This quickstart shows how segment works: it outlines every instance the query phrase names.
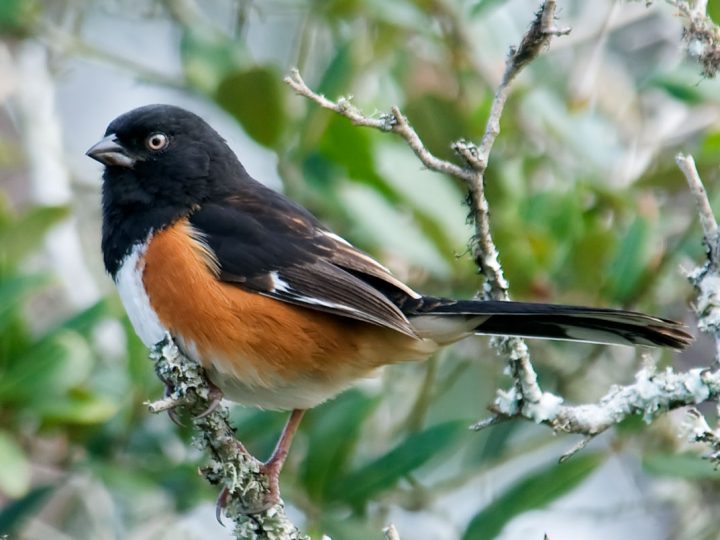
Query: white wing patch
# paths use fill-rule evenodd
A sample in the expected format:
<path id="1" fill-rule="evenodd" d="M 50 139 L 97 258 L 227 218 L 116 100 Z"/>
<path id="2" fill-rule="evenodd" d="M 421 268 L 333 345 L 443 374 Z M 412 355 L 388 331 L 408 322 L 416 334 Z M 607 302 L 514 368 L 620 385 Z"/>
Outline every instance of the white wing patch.
<path id="1" fill-rule="evenodd" d="M 292 289 L 288 283 L 280 277 L 278 271 L 271 271 L 270 276 L 272 283 L 272 290 L 274 291 L 286 293 L 293 294 Z"/>
<path id="2" fill-rule="evenodd" d="M 118 271 L 115 276 L 115 281 L 121 301 L 137 334 L 145 345 L 150 348 L 164 338 L 166 331 L 152 308 L 142 280 L 144 268 L 143 256 L 148 246 L 149 238 L 144 243 L 135 245 L 130 252 L 123 260 Z"/>

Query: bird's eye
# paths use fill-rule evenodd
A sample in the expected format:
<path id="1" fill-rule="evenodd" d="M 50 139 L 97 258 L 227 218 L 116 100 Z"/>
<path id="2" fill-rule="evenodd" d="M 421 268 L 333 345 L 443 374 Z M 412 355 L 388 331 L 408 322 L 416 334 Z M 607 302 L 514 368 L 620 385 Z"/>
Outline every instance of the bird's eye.
<path id="1" fill-rule="evenodd" d="M 145 142 L 147 148 L 152 151 L 156 152 L 164 149 L 168 144 L 169 140 L 167 136 L 163 133 L 159 132 L 155 132 L 148 136 Z"/>

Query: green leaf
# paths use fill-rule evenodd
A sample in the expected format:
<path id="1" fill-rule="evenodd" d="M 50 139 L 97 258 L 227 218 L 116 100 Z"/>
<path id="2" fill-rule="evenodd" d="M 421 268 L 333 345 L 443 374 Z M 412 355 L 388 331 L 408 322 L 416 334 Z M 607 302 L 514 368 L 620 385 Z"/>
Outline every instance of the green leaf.
<path id="1" fill-rule="evenodd" d="M 7 366 L 0 381 L 0 399 L 9 401 L 20 402 L 26 406 L 36 407 L 43 403 L 53 402 L 56 398 L 75 386 L 85 381 L 89 374 L 93 363 L 92 355 L 87 343 L 82 337 L 71 331 L 57 332 L 33 345 L 23 356 L 16 358 Z"/>
<path id="2" fill-rule="evenodd" d="M 658 88 L 664 91 L 672 97 L 689 105 L 696 105 L 704 102 L 705 98 L 704 94 L 699 88 L 697 83 L 690 83 L 685 79 L 678 76 L 674 76 L 667 74 L 653 76 L 648 82 L 648 86 Z"/>
<path id="3" fill-rule="evenodd" d="M 309 426 L 309 442 L 300 477 L 310 497 L 318 501 L 322 500 L 327 491 L 344 470 L 359 436 L 363 422 L 376 406 L 379 400 L 369 398 L 357 390 L 352 390 L 341 395 L 330 405 L 310 411 L 304 425 Z"/>
<path id="4" fill-rule="evenodd" d="M 354 72 L 353 68 L 354 66 L 352 56 L 353 49 L 352 45 L 353 41 L 350 41 L 336 48 L 335 55 L 329 64 L 318 86 L 318 92 L 331 98 L 334 99 L 343 92 L 343 89 L 348 88 L 351 82 Z"/>
<path id="5" fill-rule="evenodd" d="M 284 128 L 286 118 L 283 95 L 280 86 L 280 77 L 273 69 L 262 67 L 256 67 L 251 69 L 232 73 L 223 79 L 218 86 L 215 96 L 217 103 L 237 119 L 243 127 L 247 134 L 259 143 L 267 147 L 273 147 L 277 145 Z"/>
<path id="6" fill-rule="evenodd" d="M 485 14 L 489 10 L 507 1 L 508 0 L 477 0 L 470 9 L 470 15 L 473 17 L 477 17 Z"/>
<path id="7" fill-rule="evenodd" d="M 497 459 L 502 456 L 507 448 L 511 437 L 518 428 L 519 422 L 505 422 L 492 427 L 488 430 L 488 434 L 480 456 L 478 463 L 486 462 Z"/>
<path id="8" fill-rule="evenodd" d="M 70 209 L 66 206 L 43 206 L 32 208 L 23 214 L 3 224 L 0 228 L 0 253 L 4 259 L 12 265 L 16 264 L 29 253 L 37 248 L 50 228 L 68 216 Z"/>
<path id="9" fill-rule="evenodd" d="M 428 149 L 437 156 L 452 161 L 456 159 L 451 149 L 451 142 L 463 138 L 470 139 L 478 135 L 478 126 L 468 122 L 467 115 L 461 108 L 457 100 L 449 99 L 445 97 L 432 94 L 427 94 L 407 103 L 403 111 L 422 139 Z"/>
<path id="10" fill-rule="evenodd" d="M 320 141 L 318 148 L 323 156 L 344 167 L 350 177 L 372 186 L 380 192 L 387 198 L 396 198 L 394 192 L 377 173 L 375 166 L 375 155 L 373 146 L 372 133 L 366 129 L 360 129 L 345 118 L 333 114 L 327 124 L 326 129 Z"/>
<path id="11" fill-rule="evenodd" d="M 424 211 L 406 197 L 382 175 L 376 169 L 373 133 L 368 130 L 359 129 L 344 118 L 334 115 L 328 122 L 327 129 L 319 143 L 319 150 L 325 158 L 345 168 L 348 176 L 360 184 L 373 189 L 392 206 L 394 211 L 399 207 L 410 207 L 413 211 L 413 216 L 424 235 L 433 243 L 436 250 L 442 254 L 446 260 L 454 261 L 453 240 L 447 237 L 447 232 L 429 212 Z"/>
<path id="12" fill-rule="evenodd" d="M 707 478 L 711 478 L 716 480 L 720 479 L 720 472 L 715 468 L 711 462 L 703 459 L 698 455 L 689 453 L 683 454 L 672 454 L 657 453 L 647 455 L 643 457 L 643 466 L 649 473 L 659 476 L 668 476 L 684 478 L 694 480 Z"/>
<path id="13" fill-rule="evenodd" d="M 505 525 L 516 516 L 524 512 L 545 506 L 572 490 L 591 474 L 604 460 L 603 454 L 587 454 L 575 457 L 562 464 L 554 464 L 530 475 L 513 486 L 473 517 L 463 535 L 463 540 L 482 540 L 494 538 L 500 533 Z"/>
<path id="14" fill-rule="evenodd" d="M 428 462 L 432 458 L 437 457 L 452 447 L 461 434 L 467 433 L 467 421 L 451 421 L 433 426 L 421 432 L 412 434 L 389 452 L 336 481 L 330 493 L 330 500 L 343 500 L 357 507 L 378 493 L 394 486 L 399 480 Z"/>
<path id="15" fill-rule="evenodd" d="M 36 0 L 2 0 L 0 3 L 0 34 L 6 33 L 22 37 L 29 33 L 34 16 L 39 12 Z"/>
<path id="16" fill-rule="evenodd" d="M 107 317 L 110 313 L 109 305 L 107 300 L 103 299 L 75 314 L 61 323 L 53 330 L 48 333 L 48 335 L 60 332 L 70 331 L 78 334 L 82 336 L 86 339 L 90 337 L 91 332 L 100 321 Z"/>
<path id="17" fill-rule="evenodd" d="M 716 25 L 720 23 L 720 2 L 714 1 L 709 1 L 707 4 L 707 14 L 713 21 Z"/>
<path id="18" fill-rule="evenodd" d="M 644 275 L 647 256 L 647 249 L 650 232 L 650 225 L 645 217 L 637 216 L 619 245 L 616 253 L 607 270 L 608 280 L 608 292 L 610 299 L 614 302 L 622 304 L 624 300 L 630 297 Z"/>
<path id="19" fill-rule="evenodd" d="M 241 42 L 233 42 L 223 35 L 203 27 L 183 28 L 180 44 L 180 54 L 186 78 L 190 86 L 197 88 L 207 94 L 212 95 L 216 90 L 220 82 L 228 73 L 237 69 L 247 61 L 247 53 Z"/>
<path id="20" fill-rule="evenodd" d="M 30 464 L 22 448 L 18 445 L 10 434 L 4 431 L 0 431 L 0 491 L 9 497 L 14 498 L 20 497 L 26 494 L 30 486 L 31 474 Z"/>
<path id="21" fill-rule="evenodd" d="M 43 403 L 39 410 L 45 421 L 52 423 L 66 423 L 84 425 L 98 424 L 106 421 L 116 413 L 119 405 L 103 397 L 84 391 L 76 391 L 70 393 L 67 397 Z"/>
<path id="22" fill-rule="evenodd" d="M 717 157 L 720 152 L 720 131 L 711 131 L 706 134 L 698 152 L 696 152 L 696 162 L 699 164 L 707 164 L 712 167 L 716 166 Z"/>
<path id="23" fill-rule="evenodd" d="M 4 506 L 0 511 L 0 535 L 10 535 L 15 533 L 30 516 L 40 509 L 55 488 L 52 486 L 40 486 L 33 489 L 22 498 Z"/>
<path id="24" fill-rule="evenodd" d="M 15 319 L 21 306 L 26 297 L 40 286 L 45 284 L 49 281 L 47 277 L 39 275 L 24 275 L 4 278 L 0 282 L 0 331 L 4 330 L 9 323 Z"/>

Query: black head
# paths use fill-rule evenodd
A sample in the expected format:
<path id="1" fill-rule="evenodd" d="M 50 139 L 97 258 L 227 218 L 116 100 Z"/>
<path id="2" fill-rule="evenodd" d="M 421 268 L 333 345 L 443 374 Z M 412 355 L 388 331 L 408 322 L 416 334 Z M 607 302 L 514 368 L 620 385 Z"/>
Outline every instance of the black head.
<path id="1" fill-rule="evenodd" d="M 103 180 L 103 249 L 107 269 L 113 274 L 119 258 L 125 255 L 132 244 L 145 238 L 150 230 L 157 230 L 190 213 L 207 201 L 217 200 L 242 190 L 251 180 L 234 154 L 219 134 L 197 115 L 177 107 L 166 105 L 150 105 L 135 109 L 118 117 L 110 123 L 103 139 L 88 150 L 87 155 L 105 165 Z"/>
<path id="2" fill-rule="evenodd" d="M 105 138 L 88 150 L 87 155 L 105 165 L 103 192 L 116 204 L 156 207 L 169 205 L 192 206 L 227 190 L 245 173 L 236 157 L 219 134 L 197 115 L 177 107 L 166 105 L 150 105 L 135 109 L 120 116 L 111 122 L 105 133 Z"/>

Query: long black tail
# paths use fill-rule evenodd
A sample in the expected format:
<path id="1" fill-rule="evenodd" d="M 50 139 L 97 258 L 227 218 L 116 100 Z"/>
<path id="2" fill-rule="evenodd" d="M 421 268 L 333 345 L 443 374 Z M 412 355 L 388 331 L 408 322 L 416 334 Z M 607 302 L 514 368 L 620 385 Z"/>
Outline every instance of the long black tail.
<path id="1" fill-rule="evenodd" d="M 519 336 L 533 338 L 566 340 L 608 344 L 661 346 L 682 350 L 694 340 L 682 323 L 635 312 L 599 308 L 522 302 L 455 300 L 425 297 L 419 300 L 416 305 L 403 310 L 415 321 L 422 321 L 422 328 L 431 335 L 433 319 L 437 319 L 439 331 L 447 332 L 447 325 L 441 329 L 443 319 L 461 316 L 470 324 L 464 331 L 482 334 Z"/>

